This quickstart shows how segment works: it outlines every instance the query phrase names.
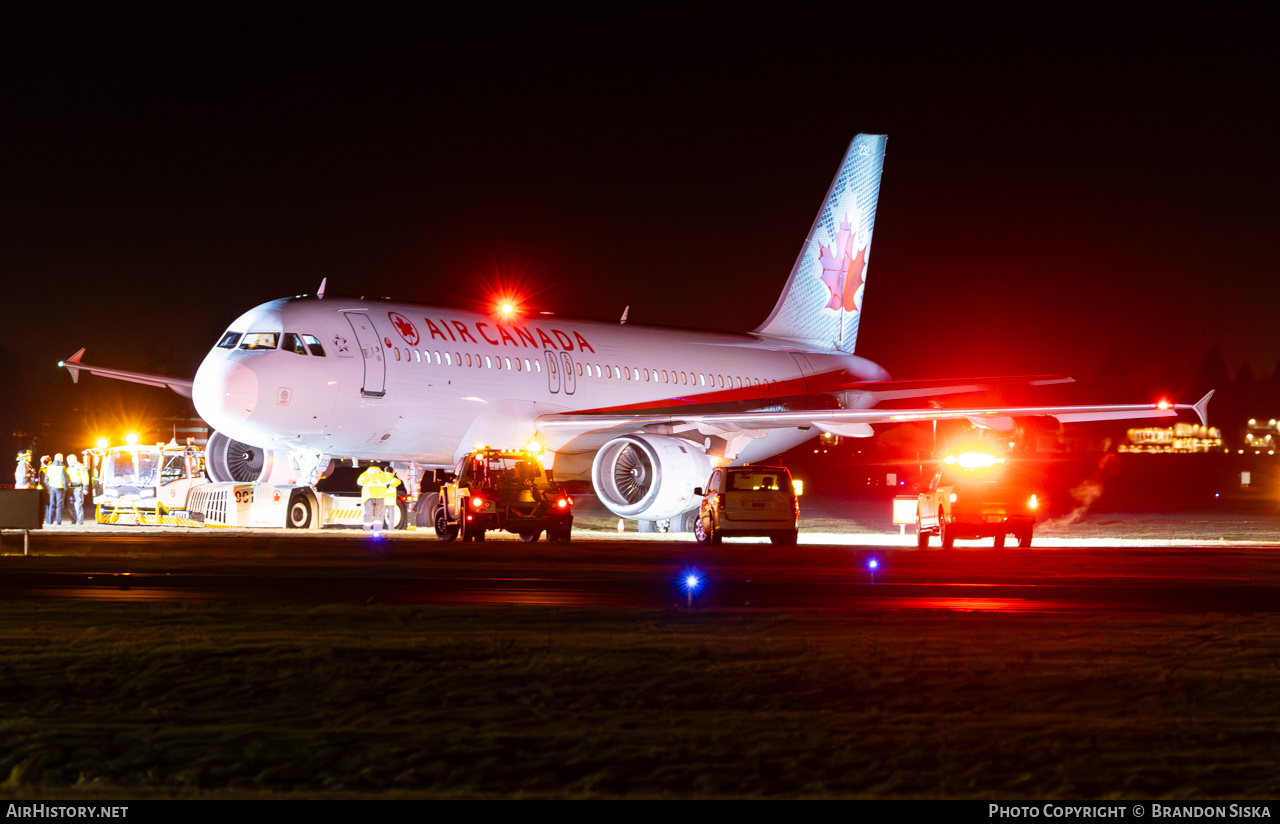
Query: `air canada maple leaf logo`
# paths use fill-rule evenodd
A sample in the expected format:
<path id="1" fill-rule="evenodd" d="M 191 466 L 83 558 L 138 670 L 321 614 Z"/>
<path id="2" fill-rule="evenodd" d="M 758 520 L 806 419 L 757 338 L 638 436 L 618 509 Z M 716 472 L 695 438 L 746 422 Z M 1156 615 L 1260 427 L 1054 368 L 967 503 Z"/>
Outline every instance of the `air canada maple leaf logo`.
<path id="1" fill-rule="evenodd" d="M 863 277 L 866 266 L 866 256 L 869 249 L 869 241 L 855 251 L 856 234 L 851 228 L 850 221 L 841 221 L 832 243 L 828 246 L 820 245 L 819 263 L 822 267 L 820 278 L 830 291 L 830 300 L 825 308 L 858 313 L 861 301 L 859 291 L 864 282 Z"/>
<path id="2" fill-rule="evenodd" d="M 389 318 L 399 334 L 410 346 L 416 346 L 419 340 L 419 335 L 413 323 L 406 318 L 399 314 L 394 312 L 388 312 Z"/>

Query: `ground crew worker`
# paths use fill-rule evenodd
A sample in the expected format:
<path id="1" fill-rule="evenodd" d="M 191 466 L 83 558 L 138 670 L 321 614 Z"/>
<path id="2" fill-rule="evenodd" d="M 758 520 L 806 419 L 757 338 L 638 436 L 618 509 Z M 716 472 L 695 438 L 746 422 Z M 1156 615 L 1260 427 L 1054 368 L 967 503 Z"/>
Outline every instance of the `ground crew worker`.
<path id="1" fill-rule="evenodd" d="M 388 481 L 387 475 L 379 466 L 371 465 L 358 477 L 357 482 L 361 487 L 363 515 L 363 529 L 380 532 L 383 524 Z"/>
<path id="2" fill-rule="evenodd" d="M 86 467 L 80 463 L 76 455 L 72 453 L 67 456 L 68 502 L 71 517 L 76 525 L 83 525 L 84 519 L 83 508 L 85 487 L 87 483 L 87 476 Z"/>
<path id="3" fill-rule="evenodd" d="M 48 485 L 46 479 L 47 471 L 52 459 L 46 455 L 41 457 L 40 461 L 40 465 L 37 471 L 37 487 L 41 493 L 41 509 L 48 513 L 49 496 Z"/>
<path id="4" fill-rule="evenodd" d="M 387 480 L 384 501 L 384 523 L 387 529 L 393 529 L 392 525 L 395 520 L 395 515 L 397 504 L 397 487 L 401 484 L 398 478 L 392 471 L 384 471 Z"/>
<path id="5" fill-rule="evenodd" d="M 53 524 L 55 515 L 57 525 L 61 525 L 65 495 L 68 480 L 62 454 L 58 452 L 54 457 L 53 462 L 45 469 L 45 483 L 49 491 L 49 501 L 46 513 L 46 524 Z"/>
<path id="6" fill-rule="evenodd" d="M 17 465 L 15 471 L 15 488 L 20 489 L 28 489 L 33 485 L 34 479 L 34 470 L 31 464 L 32 456 L 30 450 L 21 451 L 17 456 Z"/>

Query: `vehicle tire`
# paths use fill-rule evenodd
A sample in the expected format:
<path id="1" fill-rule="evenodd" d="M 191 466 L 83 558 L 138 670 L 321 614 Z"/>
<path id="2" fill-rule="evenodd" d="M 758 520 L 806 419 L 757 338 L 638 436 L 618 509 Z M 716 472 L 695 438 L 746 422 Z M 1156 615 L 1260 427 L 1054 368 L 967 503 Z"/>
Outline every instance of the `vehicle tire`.
<path id="1" fill-rule="evenodd" d="M 994 536 L 993 548 L 997 549 L 1003 549 L 1005 545 L 1006 538 L 1005 534 L 1001 534 Z"/>
<path id="2" fill-rule="evenodd" d="M 290 502 L 286 522 L 287 528 L 304 529 L 310 528 L 313 517 L 313 505 L 310 497 L 304 493 L 297 493 Z"/>
<path id="3" fill-rule="evenodd" d="M 1030 547 L 1032 544 L 1033 527 L 1028 527 L 1018 533 L 1018 547 Z"/>
<path id="4" fill-rule="evenodd" d="M 941 540 L 942 548 L 947 549 L 953 548 L 955 539 L 954 530 L 947 522 L 944 514 L 941 510 L 939 513 L 939 533 Z"/>
<path id="5" fill-rule="evenodd" d="M 548 538 L 551 543 L 568 543 L 571 539 L 571 527 L 565 527 L 561 529 L 548 530 Z"/>
<path id="6" fill-rule="evenodd" d="M 795 545 L 798 540 L 798 530 L 791 530 L 781 534 L 769 536 L 772 544 L 779 545 Z"/>
<path id="7" fill-rule="evenodd" d="M 434 522 L 437 539 L 444 542 L 449 542 L 453 541 L 457 538 L 459 529 L 457 525 L 452 525 L 448 524 L 445 508 L 441 506 L 436 508 Z"/>
<path id="8" fill-rule="evenodd" d="M 393 530 L 403 530 L 408 520 L 407 508 L 404 502 L 398 500 L 393 507 L 389 507 L 390 520 L 387 527 L 388 531 Z"/>
<path id="9" fill-rule="evenodd" d="M 699 517 L 694 521 L 693 530 L 695 540 L 700 544 L 707 544 L 711 543 L 711 533 L 707 530 L 701 517 Z"/>
<path id="10" fill-rule="evenodd" d="M 418 528 L 425 529 L 434 526 L 434 517 L 439 505 L 439 493 L 431 493 L 426 495 L 421 495 L 415 507 L 415 522 Z"/>
<path id="11" fill-rule="evenodd" d="M 710 544 L 716 546 L 722 545 L 724 536 L 723 534 L 723 530 L 717 528 L 713 522 L 710 534 Z"/>
<path id="12" fill-rule="evenodd" d="M 917 547 L 920 549 L 924 549 L 928 548 L 929 542 L 929 534 L 923 530 L 919 514 L 917 514 L 916 524 L 917 534 Z"/>
<path id="13" fill-rule="evenodd" d="M 519 533 L 519 537 L 522 542 L 536 542 L 542 537 L 542 531 L 541 530 L 534 532 L 523 532 Z"/>
<path id="14" fill-rule="evenodd" d="M 671 519 L 670 526 L 670 531 L 688 533 L 694 531 L 694 523 L 698 518 L 698 510 L 691 510 Z"/>

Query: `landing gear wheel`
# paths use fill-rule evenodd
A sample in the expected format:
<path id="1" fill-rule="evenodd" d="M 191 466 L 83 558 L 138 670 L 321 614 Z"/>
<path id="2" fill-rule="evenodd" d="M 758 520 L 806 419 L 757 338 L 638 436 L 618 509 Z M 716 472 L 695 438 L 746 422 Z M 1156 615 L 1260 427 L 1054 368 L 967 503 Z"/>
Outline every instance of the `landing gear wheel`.
<path id="1" fill-rule="evenodd" d="M 1018 534 L 1018 547 L 1030 547 L 1032 543 L 1033 528 L 1029 527 Z"/>
<path id="2" fill-rule="evenodd" d="M 942 548 L 947 549 L 953 548 L 955 539 L 954 530 L 948 523 L 943 512 L 939 512 L 939 532 L 941 540 Z"/>
<path id="3" fill-rule="evenodd" d="M 298 494 L 291 500 L 287 516 L 287 528 L 306 529 L 310 527 L 313 515 L 311 499 L 305 494 Z"/>
<path id="4" fill-rule="evenodd" d="M 434 517 L 439 505 L 439 493 L 431 493 L 420 496 L 415 508 L 415 523 L 418 528 L 423 529 L 434 526 Z"/>
<path id="5" fill-rule="evenodd" d="M 454 541 L 457 538 L 459 529 L 457 525 L 449 525 L 444 507 L 438 507 L 435 511 L 435 517 L 434 522 L 436 535 L 439 541 L 448 542 Z"/>

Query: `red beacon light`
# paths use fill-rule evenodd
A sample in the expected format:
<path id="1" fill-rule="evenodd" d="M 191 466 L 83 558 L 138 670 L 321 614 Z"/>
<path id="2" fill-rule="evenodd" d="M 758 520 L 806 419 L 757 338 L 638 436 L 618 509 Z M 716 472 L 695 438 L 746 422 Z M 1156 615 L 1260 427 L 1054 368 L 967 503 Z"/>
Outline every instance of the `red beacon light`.
<path id="1" fill-rule="evenodd" d="M 1172 407 L 1172 403 L 1167 399 L 1160 399 L 1157 404 L 1157 408 L 1161 410 L 1167 410 Z"/>
<path id="2" fill-rule="evenodd" d="M 500 297 L 494 300 L 492 308 L 492 312 L 495 319 L 500 322 L 509 322 L 518 320 L 523 314 L 522 306 L 520 301 L 511 297 Z"/>

